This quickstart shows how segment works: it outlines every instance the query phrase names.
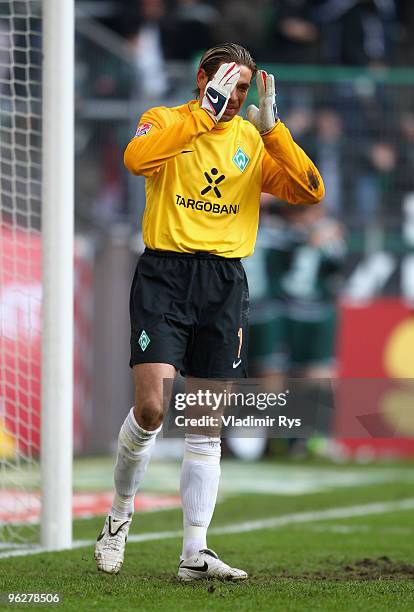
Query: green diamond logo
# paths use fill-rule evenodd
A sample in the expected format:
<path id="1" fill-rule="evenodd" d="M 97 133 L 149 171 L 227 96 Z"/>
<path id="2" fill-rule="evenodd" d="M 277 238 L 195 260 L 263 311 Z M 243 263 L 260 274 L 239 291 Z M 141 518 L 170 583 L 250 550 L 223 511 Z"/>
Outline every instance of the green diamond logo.
<path id="1" fill-rule="evenodd" d="M 250 160 L 250 159 L 244 151 L 239 147 L 236 152 L 232 160 L 242 173 L 244 171 L 248 164 Z"/>
<path id="2" fill-rule="evenodd" d="M 145 351 L 148 346 L 150 342 L 150 339 L 145 330 L 143 330 L 139 338 L 138 342 L 143 352 L 144 351 Z"/>

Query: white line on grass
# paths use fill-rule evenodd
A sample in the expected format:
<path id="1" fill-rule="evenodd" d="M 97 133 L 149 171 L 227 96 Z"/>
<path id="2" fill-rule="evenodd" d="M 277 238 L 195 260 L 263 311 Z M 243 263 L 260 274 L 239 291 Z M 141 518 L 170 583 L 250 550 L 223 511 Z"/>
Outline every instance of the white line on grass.
<path id="1" fill-rule="evenodd" d="M 333 508 L 322 510 L 288 514 L 270 518 L 244 522 L 209 529 L 209 535 L 233 534 L 258 530 L 279 528 L 291 524 L 297 524 L 325 520 L 347 518 L 398 511 L 410 510 L 414 509 L 414 498 L 402 499 L 404 500 L 385 502 L 377 502 L 368 504 Z M 128 542 L 140 542 L 160 540 L 182 537 L 182 530 L 153 532 L 128 536 Z M 0 553 L 0 558 L 23 556 L 48 552 L 42 548 L 38 547 L 25 550 L 17 550 Z M 72 549 L 92 546 L 96 540 L 78 540 L 73 543 Z"/>
<path id="2" fill-rule="evenodd" d="M 344 534 L 346 535 L 352 533 L 371 533 L 392 534 L 396 535 L 403 534 L 403 535 L 414 534 L 414 529 L 410 528 L 396 527 L 391 527 L 387 528 L 383 527 L 375 527 L 367 525 L 349 525 L 333 524 L 327 525 L 321 524 L 323 525 L 310 525 L 306 528 L 310 531 L 321 533 L 333 533 Z"/>

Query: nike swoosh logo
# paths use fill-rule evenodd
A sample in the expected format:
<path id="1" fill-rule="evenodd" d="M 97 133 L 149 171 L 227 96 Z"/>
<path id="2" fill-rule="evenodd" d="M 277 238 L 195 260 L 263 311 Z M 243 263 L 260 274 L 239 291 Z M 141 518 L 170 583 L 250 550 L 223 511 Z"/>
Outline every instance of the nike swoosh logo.
<path id="1" fill-rule="evenodd" d="M 213 98 L 213 96 L 210 96 L 212 95 L 208 93 L 209 98 L 213 104 L 216 104 L 217 103 L 219 99 L 218 94 L 216 98 Z"/>
<path id="2" fill-rule="evenodd" d="M 114 533 L 112 530 L 112 521 L 110 517 L 109 520 L 109 533 L 111 536 L 115 536 L 119 531 L 128 521 L 126 521 L 122 522 L 116 530 Z"/>
<path id="3" fill-rule="evenodd" d="M 233 369 L 237 368 L 241 363 L 241 359 L 240 359 L 236 362 L 237 361 L 233 361 Z"/>
<path id="4" fill-rule="evenodd" d="M 180 153 L 184 154 L 182 153 L 191 153 L 195 151 L 192 150 L 184 150 Z"/>
<path id="5" fill-rule="evenodd" d="M 208 570 L 208 565 L 205 561 L 203 566 L 183 566 L 182 564 L 181 568 L 196 571 L 204 572 Z"/>

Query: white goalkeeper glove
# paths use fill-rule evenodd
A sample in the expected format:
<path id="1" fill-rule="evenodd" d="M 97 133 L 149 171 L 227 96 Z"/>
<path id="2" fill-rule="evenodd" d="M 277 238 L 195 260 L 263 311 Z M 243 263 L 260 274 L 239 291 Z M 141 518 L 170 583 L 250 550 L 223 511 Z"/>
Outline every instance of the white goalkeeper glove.
<path id="1" fill-rule="evenodd" d="M 240 77 L 240 67 L 234 63 L 225 63 L 221 65 L 212 79 L 207 83 L 202 100 L 201 105 L 218 123 L 224 113 L 231 95 Z"/>
<path id="2" fill-rule="evenodd" d="M 271 130 L 279 119 L 277 112 L 275 85 L 274 76 L 265 72 L 264 70 L 259 70 L 256 77 L 257 86 L 259 98 L 259 109 L 254 105 L 250 105 L 247 109 L 247 115 L 248 119 L 257 129 L 262 134 Z"/>

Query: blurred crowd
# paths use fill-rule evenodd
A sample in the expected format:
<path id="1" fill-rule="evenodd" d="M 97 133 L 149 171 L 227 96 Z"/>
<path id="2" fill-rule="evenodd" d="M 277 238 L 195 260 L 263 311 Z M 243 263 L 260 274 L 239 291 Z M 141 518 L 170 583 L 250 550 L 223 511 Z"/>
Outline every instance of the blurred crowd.
<path id="1" fill-rule="evenodd" d="M 370 102 L 373 112 L 365 114 L 360 107 L 361 99 L 354 91 L 352 97 L 347 97 L 348 109 L 343 108 L 345 101 L 338 99 L 336 105 L 320 105 L 313 110 L 305 106 L 294 107 L 284 115 L 284 119 L 297 141 L 316 163 L 324 178 L 326 193 L 324 204 L 330 214 L 352 226 L 376 223 L 386 225 L 400 220 L 403 203 L 407 193 L 414 192 L 414 113 L 407 108 L 398 113 L 393 100 L 392 109 L 387 115 L 386 103 L 380 104 L 378 87 L 373 89 Z M 391 98 L 392 92 L 387 91 L 387 98 Z"/>
<path id="2" fill-rule="evenodd" d="M 118 0 L 116 11 L 105 19 L 106 25 L 131 41 L 138 49 L 149 45 L 166 59 L 191 59 L 206 48 L 224 41 L 238 41 L 251 50 L 253 55 L 260 62 L 332 64 L 353 65 L 409 65 L 413 60 L 414 3 L 409 0 L 254 0 L 227 0 L 223 2 L 216 0 Z"/>

